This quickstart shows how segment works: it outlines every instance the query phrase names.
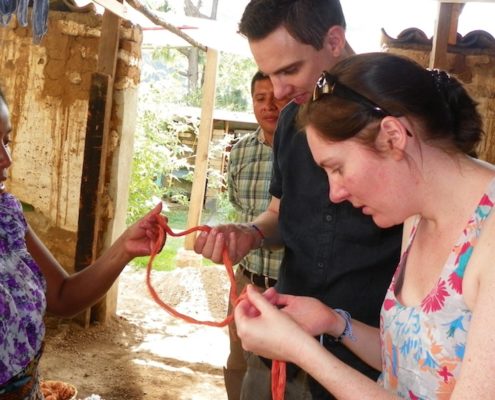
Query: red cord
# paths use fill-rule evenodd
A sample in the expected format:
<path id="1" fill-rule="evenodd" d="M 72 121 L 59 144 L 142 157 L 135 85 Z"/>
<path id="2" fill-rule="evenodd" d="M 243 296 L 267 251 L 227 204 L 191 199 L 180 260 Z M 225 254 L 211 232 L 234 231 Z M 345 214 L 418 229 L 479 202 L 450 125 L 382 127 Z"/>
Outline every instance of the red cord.
<path id="1" fill-rule="evenodd" d="M 202 321 L 178 312 L 173 308 L 162 301 L 153 287 L 151 281 L 151 274 L 152 264 L 156 256 L 166 243 L 167 234 L 177 237 L 189 234 L 196 231 L 210 232 L 211 228 L 205 225 L 194 227 L 182 232 L 174 233 L 168 225 L 168 220 L 160 214 L 156 216 L 159 226 L 159 235 L 155 243 L 153 243 L 149 260 L 147 265 L 146 278 L 146 284 L 153 299 L 156 303 L 171 315 L 182 319 L 187 322 L 197 324 L 218 327 L 223 327 L 231 323 L 234 318 L 233 312 L 222 321 Z M 271 373 L 272 377 L 272 382 L 271 386 L 272 392 L 272 398 L 275 400 L 284 400 L 286 377 L 286 363 L 282 361 L 273 360 Z M 229 296 L 231 304 L 235 306 L 244 295 L 244 293 L 237 297 L 237 290 L 232 263 L 228 254 L 228 250 L 225 247 L 222 254 L 224 263 L 231 285 Z"/>
<path id="2" fill-rule="evenodd" d="M 271 382 L 272 398 L 278 400 L 284 400 L 286 380 L 286 363 L 282 361 L 277 360 L 273 360 L 272 363 L 271 378 Z"/>

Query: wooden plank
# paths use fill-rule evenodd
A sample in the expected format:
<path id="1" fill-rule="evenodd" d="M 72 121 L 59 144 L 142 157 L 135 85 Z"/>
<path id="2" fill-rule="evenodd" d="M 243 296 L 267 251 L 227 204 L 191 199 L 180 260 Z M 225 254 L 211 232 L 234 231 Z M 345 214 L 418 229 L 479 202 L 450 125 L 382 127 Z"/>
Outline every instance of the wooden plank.
<path id="1" fill-rule="evenodd" d="M 456 39 L 458 19 L 460 11 L 459 7 L 462 7 L 462 5 L 450 3 L 441 3 L 439 9 L 439 15 L 437 19 L 433 41 L 432 51 L 430 57 L 430 63 L 429 67 L 432 68 L 447 69 L 447 54 L 448 44 L 455 44 Z"/>
<path id="2" fill-rule="evenodd" d="M 118 16 L 124 19 L 128 19 L 130 18 L 129 11 L 127 5 L 123 3 L 116 0 L 93 0 L 94 3 L 98 4 L 106 9 L 110 11 L 117 16 Z"/>
<path id="3" fill-rule="evenodd" d="M 106 9 L 103 18 L 99 49 L 97 71 L 92 75 L 86 132 L 85 149 L 80 194 L 80 209 L 79 213 L 75 263 L 75 270 L 79 271 L 93 262 L 98 256 L 104 242 L 104 234 L 106 229 L 102 228 L 102 210 L 101 199 L 105 184 L 106 167 L 110 127 L 110 121 L 113 99 L 113 78 L 115 74 L 119 41 L 120 24 L 121 18 Z M 104 297 L 98 304 L 79 315 L 77 319 L 87 328 L 91 320 L 106 321 L 108 317 L 116 311 L 116 292 Z"/>
<path id="4" fill-rule="evenodd" d="M 206 56 L 206 67 L 201 109 L 201 114 L 198 143 L 196 155 L 194 176 L 191 193 L 190 205 L 188 213 L 187 226 L 189 228 L 200 224 L 206 185 L 208 161 L 208 153 L 209 145 L 212 133 L 213 121 L 213 112 L 215 104 L 215 100 L 216 80 L 218 64 L 218 51 L 210 48 L 208 48 Z M 194 246 L 195 234 L 186 235 L 184 248 L 187 250 L 192 250 Z"/>
<path id="5" fill-rule="evenodd" d="M 449 32 L 448 44 L 453 45 L 457 44 L 457 35 L 459 18 L 464 7 L 464 4 L 454 4 L 453 7 L 451 19 L 450 23 Z"/>
<path id="6" fill-rule="evenodd" d="M 117 55 L 119 43 L 119 35 L 121 18 L 106 9 L 103 16 L 101 36 L 100 40 L 98 58 L 98 64 L 97 68 L 98 72 L 107 74 L 113 78 L 115 74 L 117 59 Z"/>
<path id="7" fill-rule="evenodd" d="M 108 158 L 108 151 L 110 139 L 110 121 L 113 102 L 113 85 L 117 62 L 117 58 L 119 46 L 121 17 L 106 9 L 104 13 L 98 59 L 98 71 L 109 76 L 111 80 L 111 85 L 107 101 L 107 113 L 105 121 L 101 158 L 100 162 L 101 166 L 99 176 L 99 183 L 96 195 L 97 200 L 96 207 L 94 239 L 94 250 L 95 258 L 99 256 L 104 249 L 105 237 L 108 233 L 105 205 L 102 199 L 106 197 L 107 171 L 109 167 L 107 164 Z M 117 285 L 113 285 L 104 297 L 96 304 L 91 308 L 91 321 L 96 321 L 104 323 L 116 313 L 117 297 Z"/>
<path id="8" fill-rule="evenodd" d="M 101 162 L 105 131 L 108 127 L 109 115 L 111 104 L 108 100 L 111 95 L 112 86 L 110 77 L 106 74 L 94 73 L 91 82 L 89 104 L 81 182 L 79 211 L 75 263 L 75 271 L 79 271 L 85 268 L 95 260 L 97 243 L 95 235 L 97 228 L 97 197 L 101 167 Z M 89 326 L 91 315 L 89 308 L 75 318 L 85 327 Z"/>
<path id="9" fill-rule="evenodd" d="M 96 221 L 96 214 L 97 196 L 101 166 L 101 158 L 104 139 L 105 123 L 108 112 L 108 97 L 111 96 L 111 80 L 108 75 L 99 73 L 93 73 L 91 82 L 88 114 L 82 171 L 80 201 L 79 219 L 77 237 L 75 263 L 75 270 L 79 271 L 91 264 L 95 256 L 94 251 L 94 234 Z"/>

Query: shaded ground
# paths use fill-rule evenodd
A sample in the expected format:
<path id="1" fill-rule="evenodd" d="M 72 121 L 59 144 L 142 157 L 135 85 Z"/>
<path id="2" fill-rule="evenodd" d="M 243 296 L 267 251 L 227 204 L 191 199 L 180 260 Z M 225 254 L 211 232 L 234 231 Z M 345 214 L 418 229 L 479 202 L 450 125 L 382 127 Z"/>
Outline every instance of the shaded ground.
<path id="1" fill-rule="evenodd" d="M 54 379 L 72 383 L 78 388 L 78 399 L 84 399 L 94 394 L 105 400 L 132 400 L 136 399 L 157 400 L 210 400 L 226 400 L 222 370 L 228 351 L 228 338 L 226 328 L 213 328 L 189 324 L 170 316 L 156 305 L 149 296 L 145 283 L 145 272 L 128 267 L 121 276 L 119 286 L 118 318 L 105 326 L 95 326 L 85 329 L 74 323 L 49 318 L 45 350 L 40 368 L 43 379 Z M 155 272 L 152 278 L 153 285 L 164 301 L 173 306 L 180 312 L 202 320 L 223 320 L 226 312 L 229 283 L 223 265 L 198 268 L 187 267 L 168 272 Z"/>

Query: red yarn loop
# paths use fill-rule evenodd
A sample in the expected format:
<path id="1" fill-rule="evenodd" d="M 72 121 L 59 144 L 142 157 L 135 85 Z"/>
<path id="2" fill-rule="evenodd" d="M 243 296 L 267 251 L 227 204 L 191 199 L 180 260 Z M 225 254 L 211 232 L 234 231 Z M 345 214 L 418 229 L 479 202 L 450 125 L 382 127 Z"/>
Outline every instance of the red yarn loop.
<path id="1" fill-rule="evenodd" d="M 161 215 L 156 216 L 159 227 L 159 235 L 156 241 L 152 245 L 150 257 L 147 265 L 146 276 L 146 284 L 151 296 L 156 303 L 167 312 L 173 316 L 190 323 L 216 327 L 223 327 L 231 323 L 234 318 L 233 312 L 221 321 L 202 321 L 186 315 L 179 312 L 161 300 L 151 282 L 151 271 L 153 262 L 156 256 L 161 250 L 166 242 L 167 234 L 174 237 L 178 237 L 186 235 L 196 231 L 210 232 L 211 228 L 205 225 L 197 226 L 181 232 L 174 233 L 169 226 L 167 218 Z M 271 386 L 272 392 L 272 398 L 275 400 L 284 400 L 284 396 L 286 380 L 286 363 L 281 361 L 273 360 L 271 373 L 272 377 L 272 382 Z M 222 253 L 224 265 L 228 274 L 231 286 L 229 294 L 230 303 L 234 306 L 244 297 L 244 291 L 238 297 L 232 262 L 229 257 L 227 248 L 224 248 Z"/>

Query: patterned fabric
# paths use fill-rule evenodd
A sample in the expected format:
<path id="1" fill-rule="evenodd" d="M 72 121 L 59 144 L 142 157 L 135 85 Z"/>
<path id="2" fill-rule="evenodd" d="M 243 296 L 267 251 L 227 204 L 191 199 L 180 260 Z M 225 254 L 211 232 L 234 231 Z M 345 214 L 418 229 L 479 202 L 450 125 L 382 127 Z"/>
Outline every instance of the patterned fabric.
<path id="1" fill-rule="evenodd" d="M 401 279 L 401 275 L 420 220 L 419 217 L 412 231 L 407 248 L 403 255 L 384 301 L 381 316 L 381 330 L 383 371 L 381 381 L 384 387 L 407 399 L 449 399 L 460 373 L 472 313 L 465 304 L 462 292 L 462 284 L 465 270 L 475 245 L 482 229 L 483 223 L 492 209 L 495 201 L 495 180 L 493 180 L 480 202 L 450 254 L 436 285 L 418 306 L 408 307 L 401 305 L 395 295 L 395 290 Z"/>
<path id="2" fill-rule="evenodd" d="M 10 21 L 13 14 L 16 14 L 17 20 L 21 26 L 27 26 L 29 0 L 0 0 L 0 25 L 6 26 Z M 48 30 L 48 23 L 49 0 L 34 0 L 31 18 L 32 18 L 33 43 L 39 43 Z"/>
<path id="3" fill-rule="evenodd" d="M 0 386 L 23 370 L 36 356 L 40 351 L 45 333 L 43 318 L 46 308 L 46 283 L 40 270 L 28 252 L 25 243 L 25 237 L 27 226 L 19 201 L 12 195 L 8 193 L 0 193 Z"/>
<path id="4" fill-rule="evenodd" d="M 264 143 L 262 132 L 259 127 L 255 132 L 247 135 L 234 145 L 230 153 L 228 168 L 228 183 L 229 199 L 238 212 L 237 222 L 247 222 L 251 221 L 268 207 L 271 197 L 269 193 L 269 187 L 272 174 L 272 149 Z M 278 277 L 279 266 L 283 256 L 283 250 L 277 250 L 257 249 L 249 253 L 240 263 L 251 272 L 277 279 Z"/>
<path id="5" fill-rule="evenodd" d="M 0 386 L 0 400 L 44 400 L 38 370 L 39 361 L 43 352 L 41 349 L 34 359 L 21 371 L 7 382 L 1 385 Z"/>

